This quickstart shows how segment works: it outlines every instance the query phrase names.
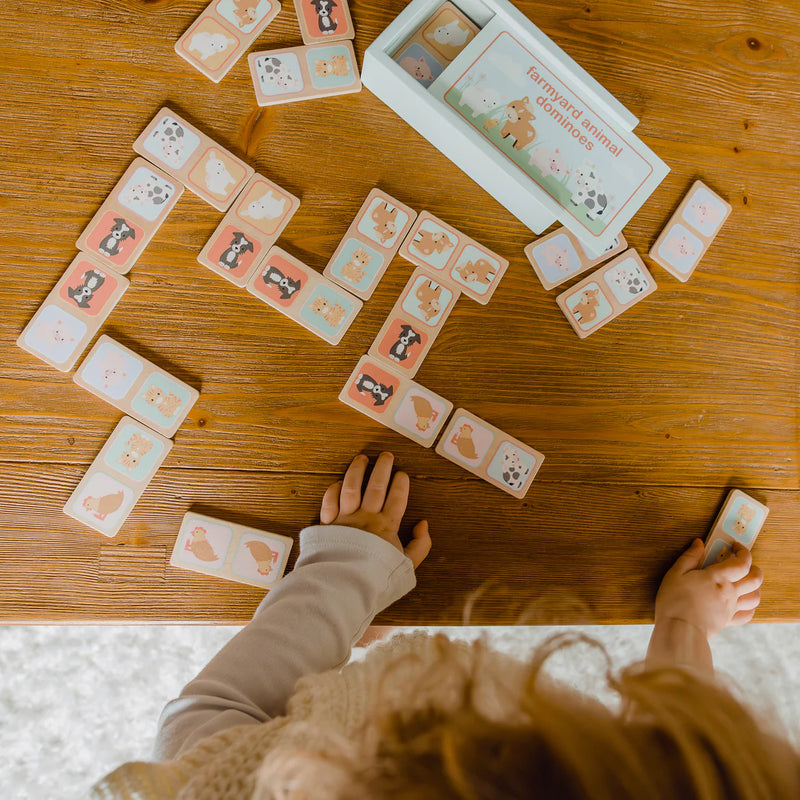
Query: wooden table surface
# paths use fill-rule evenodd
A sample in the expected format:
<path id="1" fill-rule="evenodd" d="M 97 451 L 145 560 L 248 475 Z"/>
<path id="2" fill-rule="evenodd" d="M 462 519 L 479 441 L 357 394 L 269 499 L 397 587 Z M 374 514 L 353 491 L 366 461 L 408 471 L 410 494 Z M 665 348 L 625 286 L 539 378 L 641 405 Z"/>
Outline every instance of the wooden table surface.
<path id="1" fill-rule="evenodd" d="M 418 573 L 418 589 L 379 617 L 384 624 L 459 623 L 469 593 L 486 588 L 471 617 L 478 623 L 545 622 L 645 622 L 651 618 L 653 594 L 666 567 L 695 536 L 704 536 L 729 488 L 740 487 L 770 506 L 771 514 L 754 551 L 767 576 L 757 620 L 800 620 L 797 400 L 798 165 L 800 9 L 777 0 L 597 0 L 516 1 L 519 8 L 641 120 L 636 132 L 673 170 L 624 231 L 631 245 L 644 255 L 694 178 L 702 178 L 731 202 L 734 212 L 691 280 L 684 285 L 651 263 L 659 291 L 584 342 L 579 340 L 522 255 L 533 235 L 369 92 L 259 110 L 244 57 L 220 84 L 212 83 L 176 56 L 172 45 L 205 5 L 201 0 L 5 0 L 0 6 L 0 30 L 6 43 L 0 109 L 2 256 L 0 339 L 0 617 L 5 622 L 150 621 L 244 622 L 262 597 L 262 591 L 167 566 L 182 515 L 190 508 L 290 536 L 316 520 L 321 494 L 357 452 L 390 449 L 413 479 L 408 521 L 429 518 L 435 548 Z M 511 260 L 506 276 L 488 307 L 462 297 L 417 376 L 418 382 L 541 450 L 547 458 L 525 501 L 519 501 L 336 401 L 358 357 L 367 350 L 413 267 L 398 257 L 340 345 L 330 346 L 196 263 L 195 258 L 222 215 L 187 191 L 130 274 L 132 286 L 102 330 L 201 390 L 201 398 L 175 439 L 175 447 L 116 539 L 107 539 L 63 515 L 61 508 L 113 428 L 120 414 L 13 344 L 73 256 L 76 238 L 134 156 L 130 144 L 165 103 L 303 201 L 279 244 L 321 271 L 370 188 L 378 185 L 417 210 L 428 209 Z M 405 5 L 401 0 L 352 1 L 358 55 Z M 254 45 L 259 50 L 301 43 L 291 3 Z"/>

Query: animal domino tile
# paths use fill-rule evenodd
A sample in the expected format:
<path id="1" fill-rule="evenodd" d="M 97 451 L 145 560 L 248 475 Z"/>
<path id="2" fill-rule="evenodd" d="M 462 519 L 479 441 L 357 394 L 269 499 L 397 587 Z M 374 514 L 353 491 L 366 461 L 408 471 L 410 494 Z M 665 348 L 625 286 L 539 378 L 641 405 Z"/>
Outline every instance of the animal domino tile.
<path id="1" fill-rule="evenodd" d="M 118 424 L 64 507 L 64 513 L 108 537 L 113 537 L 118 532 L 173 446 L 173 442 L 125 415 Z"/>
<path id="2" fill-rule="evenodd" d="M 403 69 L 425 88 L 429 87 L 442 72 L 471 41 L 479 33 L 479 28 L 451 2 L 445 2 L 404 42 L 399 46 L 392 57 Z"/>
<path id="3" fill-rule="evenodd" d="M 281 10 L 281 4 L 276 0 L 213 0 L 175 44 L 175 52 L 190 64 L 216 83 L 220 81 Z"/>
<path id="4" fill-rule="evenodd" d="M 422 212 L 400 248 L 400 255 L 417 265 L 437 270 L 445 276 L 442 280 L 456 285 L 461 292 L 482 304 L 487 304 L 508 266 L 508 261 L 426 211 Z"/>
<path id="5" fill-rule="evenodd" d="M 395 304 L 369 350 L 369 355 L 410 378 L 414 376 L 442 328 L 460 294 L 457 288 L 447 284 L 440 284 L 432 270 L 420 267 L 415 270 Z"/>
<path id="6" fill-rule="evenodd" d="M 544 459 L 542 454 L 464 409 L 459 408 L 455 412 L 435 449 L 438 454 L 518 498 L 524 498 Z"/>
<path id="7" fill-rule="evenodd" d="M 90 255 L 79 252 L 18 338 L 17 343 L 23 349 L 61 371 L 69 371 L 109 315 L 129 286 L 128 279 L 107 268 Z"/>
<path id="8" fill-rule="evenodd" d="M 293 0 L 302 37 L 305 44 L 312 44 L 325 41 L 336 41 L 354 38 L 355 32 L 347 0 Z"/>
<path id="9" fill-rule="evenodd" d="M 157 114 L 133 144 L 133 149 L 141 155 L 154 162 L 202 199 L 221 211 L 227 210 L 255 171 L 251 167 L 192 126 L 168 108 L 164 107 Z"/>
<path id="10" fill-rule="evenodd" d="M 196 390 L 104 334 L 98 340 L 74 376 L 74 383 L 168 437 L 172 437 L 200 395 Z"/>
<path id="11" fill-rule="evenodd" d="M 579 337 L 585 338 L 655 291 L 657 286 L 637 252 L 629 249 L 556 298 L 558 304 Z"/>
<path id="12" fill-rule="evenodd" d="M 719 562 L 733 554 L 733 544 L 737 542 L 747 548 L 751 549 L 769 513 L 769 508 L 740 490 L 736 489 L 730 491 L 706 539 L 703 567 Z"/>
<path id="13" fill-rule="evenodd" d="M 368 195 L 326 267 L 323 274 L 365 301 L 370 298 L 417 216 L 416 212 L 379 189 L 373 188 Z"/>
<path id="14" fill-rule="evenodd" d="M 731 205 L 698 179 L 691 187 L 661 233 L 648 254 L 657 263 L 684 283 L 688 280 L 731 212 Z"/>
<path id="15" fill-rule="evenodd" d="M 197 258 L 200 263 L 224 277 L 236 286 L 244 287 L 259 264 L 263 262 L 268 250 L 278 238 L 300 205 L 300 200 L 256 172 L 252 177 L 223 219 Z"/>
<path id="16" fill-rule="evenodd" d="M 269 588 L 275 585 L 283 575 L 293 543 L 291 538 L 258 530 L 189 511 L 184 517 L 170 560 L 173 566 L 261 588 Z"/>
<path id="17" fill-rule="evenodd" d="M 263 106 L 357 92 L 361 90 L 360 76 L 354 51 L 350 41 L 301 46 L 251 53 L 248 58 L 257 104 Z"/>
<path id="18" fill-rule="evenodd" d="M 183 193 L 183 187 L 168 175 L 141 158 L 136 157 L 77 240 L 77 248 L 98 258 L 104 265 L 120 274 L 125 274 L 130 270 Z"/>
<path id="19" fill-rule="evenodd" d="M 347 293 L 317 272 L 301 262 L 279 247 L 275 246 L 270 249 L 262 266 L 253 273 L 246 287 L 248 292 L 334 346 L 338 344 L 363 306 L 361 300 Z"/>
<path id="20" fill-rule="evenodd" d="M 601 256 L 593 257 L 587 253 L 579 239 L 565 227 L 559 227 L 555 231 L 532 242 L 525 247 L 524 251 L 542 285 L 546 290 L 550 290 L 627 249 L 627 242 L 621 231 L 612 244 Z"/>
<path id="21" fill-rule="evenodd" d="M 426 448 L 431 447 L 453 408 L 451 402 L 428 390 L 406 377 L 390 370 L 367 355 L 362 357 L 339 395 L 339 400 L 389 428 L 409 438 Z"/>

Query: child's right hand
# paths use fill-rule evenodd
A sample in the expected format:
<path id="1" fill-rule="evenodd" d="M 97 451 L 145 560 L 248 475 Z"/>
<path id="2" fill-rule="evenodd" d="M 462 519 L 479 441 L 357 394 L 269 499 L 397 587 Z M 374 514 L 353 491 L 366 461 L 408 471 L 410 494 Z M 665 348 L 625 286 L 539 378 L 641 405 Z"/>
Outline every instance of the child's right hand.
<path id="1" fill-rule="evenodd" d="M 701 569 L 704 553 L 702 540 L 696 539 L 666 574 L 657 593 L 655 607 L 655 625 L 673 620 L 682 621 L 700 630 L 710 639 L 729 625 L 743 625 L 751 620 L 760 601 L 760 587 L 763 581 L 763 575 L 760 569 L 752 564 L 752 555 L 748 549 L 738 544 L 734 544 L 734 554 L 723 561 Z"/>

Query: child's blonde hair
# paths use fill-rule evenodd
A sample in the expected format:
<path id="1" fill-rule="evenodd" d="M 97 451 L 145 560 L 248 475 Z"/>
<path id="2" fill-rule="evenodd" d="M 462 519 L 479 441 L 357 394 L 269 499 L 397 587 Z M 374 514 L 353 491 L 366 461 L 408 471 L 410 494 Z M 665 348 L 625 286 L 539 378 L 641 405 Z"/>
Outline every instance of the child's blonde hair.
<path id="1" fill-rule="evenodd" d="M 521 798 L 556 800 L 796 800 L 800 797 L 800 755 L 784 738 L 770 731 L 721 684 L 682 669 L 629 667 L 618 678 L 606 677 L 621 703 L 615 711 L 592 698 L 553 684 L 541 672 L 546 660 L 555 652 L 586 637 L 563 634 L 544 643 L 533 655 L 521 695 L 515 691 L 512 707 L 502 671 L 492 668 L 483 642 L 474 643 L 470 669 L 456 654 L 457 645 L 439 636 L 439 657 L 421 689 L 433 699 L 441 675 L 457 672 L 461 698 L 455 710 L 445 712 L 435 701 L 410 711 L 382 712 L 379 706 L 359 738 L 272 751 L 263 764 L 255 797 L 354 800 L 507 800 Z M 487 678 L 498 698 L 502 719 L 488 717 L 476 709 L 476 692 L 486 692 Z M 409 698 L 418 687 L 408 686 Z M 391 667 L 384 680 L 392 681 Z"/>

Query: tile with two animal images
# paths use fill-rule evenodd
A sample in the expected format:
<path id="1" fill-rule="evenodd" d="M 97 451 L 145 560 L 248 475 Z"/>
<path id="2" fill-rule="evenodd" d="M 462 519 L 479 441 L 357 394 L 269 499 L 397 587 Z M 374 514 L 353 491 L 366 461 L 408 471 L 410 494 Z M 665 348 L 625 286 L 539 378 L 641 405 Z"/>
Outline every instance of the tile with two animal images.
<path id="1" fill-rule="evenodd" d="M 368 195 L 324 270 L 323 274 L 363 300 L 370 298 L 416 218 L 416 212 L 381 190 L 374 187 Z"/>
<path id="2" fill-rule="evenodd" d="M 655 291 L 657 286 L 638 253 L 630 248 L 568 290 L 557 296 L 556 301 L 580 339 L 585 338 Z"/>
<path id="3" fill-rule="evenodd" d="M 457 287 L 440 283 L 438 277 L 432 270 L 420 267 L 413 273 L 388 316 L 384 324 L 369 349 L 369 355 L 410 378 L 415 375 L 453 308 L 460 294 Z"/>
<path id="4" fill-rule="evenodd" d="M 343 290 L 310 267 L 277 246 L 273 246 L 269 251 L 264 262 L 251 276 L 246 287 L 248 292 L 332 345 L 338 344 L 363 306 L 362 301 Z"/>
<path id="5" fill-rule="evenodd" d="M 682 282 L 687 282 L 733 209 L 728 202 L 724 200 L 701 181 L 697 180 L 687 193 L 650 250 L 649 256 L 661 266 Z"/>
<path id="6" fill-rule="evenodd" d="M 453 408 L 453 404 L 405 376 L 391 370 L 366 354 L 360 360 L 339 396 L 339 400 L 376 421 L 427 448 L 431 447 Z"/>
<path id="7" fill-rule="evenodd" d="M 271 588 L 280 580 L 284 573 L 293 543 L 292 538 L 267 532 L 190 511 L 183 518 L 170 561 L 173 566 L 261 588 Z"/>
<path id="8" fill-rule="evenodd" d="M 269 249 L 279 237 L 300 205 L 299 199 L 263 176 L 255 173 L 220 223 L 198 256 L 198 261 L 240 288 L 246 286 L 253 273 L 264 260 Z"/>
<path id="9" fill-rule="evenodd" d="M 482 304 L 487 304 L 498 285 L 508 266 L 508 261 L 423 209 L 399 250 L 401 256 L 415 264 L 433 269 L 441 272 L 446 282 L 453 284 L 463 293 Z"/>
<path id="10" fill-rule="evenodd" d="M 198 391 L 104 334 L 98 340 L 74 376 L 74 382 L 91 393 L 168 437 L 173 436 L 198 398 Z"/>
<path id="11" fill-rule="evenodd" d="M 167 174 L 142 158 L 136 157 L 80 235 L 76 244 L 79 250 L 93 255 L 107 267 L 121 274 L 128 273 L 183 193 L 183 187 Z"/>
<path id="12" fill-rule="evenodd" d="M 528 244 L 524 249 L 525 254 L 533 267 L 536 274 L 545 289 L 550 290 L 627 249 L 628 245 L 624 235 L 620 232 L 611 246 L 599 256 L 590 256 L 579 239 L 570 231 L 562 226 L 550 233 Z"/>
<path id="13" fill-rule="evenodd" d="M 706 538 L 703 567 L 722 561 L 733 554 L 733 544 L 737 543 L 751 549 L 764 524 L 769 513 L 769 508 L 741 490 L 733 489 L 729 493 Z"/>
<path id="14" fill-rule="evenodd" d="M 522 442 L 466 410 L 459 408 L 454 413 L 444 433 L 436 446 L 436 452 L 440 455 L 499 488 L 520 499 L 524 498 L 544 459 L 544 455 Z"/>
<path id="15" fill-rule="evenodd" d="M 257 105 L 265 106 L 357 92 L 361 90 L 361 81 L 355 54 L 351 42 L 346 41 L 308 45 L 251 53 L 248 58 Z"/>
<path id="16" fill-rule="evenodd" d="M 303 41 L 306 45 L 321 42 L 337 41 L 354 38 L 355 32 L 347 0 L 294 0 L 295 10 Z"/>
<path id="17" fill-rule="evenodd" d="M 126 415 L 120 421 L 64 506 L 64 513 L 85 525 L 109 537 L 116 535 L 170 451 L 173 445 L 172 441 Z"/>
<path id="18" fill-rule="evenodd" d="M 456 6 L 450 2 L 445 2 L 428 18 L 396 49 L 392 58 L 405 71 L 424 87 L 428 88 L 433 82 L 478 33 L 480 29 Z"/>
<path id="19" fill-rule="evenodd" d="M 73 260 L 18 338 L 17 345 L 64 373 L 70 370 L 130 285 L 128 279 L 107 268 L 91 255 L 80 252 Z"/>
<path id="20" fill-rule="evenodd" d="M 280 11 L 282 5 L 276 0 L 212 0 L 175 44 L 175 52 L 216 84 L 222 79 Z"/>
<path id="21" fill-rule="evenodd" d="M 221 211 L 226 211 L 254 173 L 254 169 L 166 107 L 162 107 L 133 144 L 133 149 L 148 160 L 152 161 L 174 178 L 180 181 L 191 191 L 206 202 Z"/>

